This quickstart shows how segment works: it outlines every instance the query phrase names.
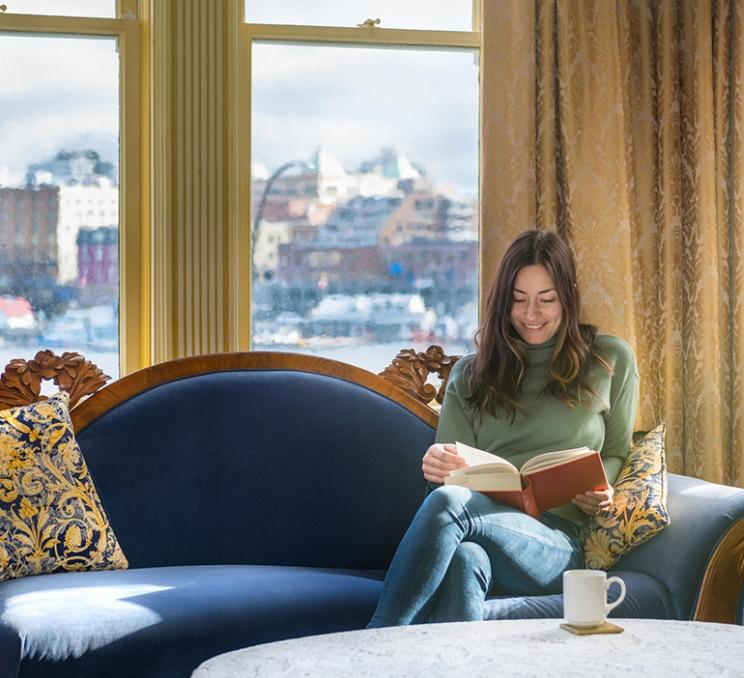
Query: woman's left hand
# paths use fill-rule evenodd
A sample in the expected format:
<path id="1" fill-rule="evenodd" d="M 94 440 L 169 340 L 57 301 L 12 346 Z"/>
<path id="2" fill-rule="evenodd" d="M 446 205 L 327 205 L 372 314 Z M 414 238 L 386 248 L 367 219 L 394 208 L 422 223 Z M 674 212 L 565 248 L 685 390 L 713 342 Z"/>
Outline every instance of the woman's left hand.
<path id="1" fill-rule="evenodd" d="M 599 491 L 590 491 L 582 494 L 576 495 L 572 502 L 576 506 L 588 515 L 594 516 L 608 509 L 612 506 L 614 494 L 614 489 L 610 486 L 608 489 Z"/>

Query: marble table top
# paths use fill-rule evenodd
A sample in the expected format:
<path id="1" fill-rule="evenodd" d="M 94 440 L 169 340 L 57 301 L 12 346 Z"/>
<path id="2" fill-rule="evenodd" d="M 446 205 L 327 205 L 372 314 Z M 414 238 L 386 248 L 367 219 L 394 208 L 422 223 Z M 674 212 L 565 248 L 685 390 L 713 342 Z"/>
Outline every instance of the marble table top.
<path id="1" fill-rule="evenodd" d="M 744 676 L 744 627 L 716 623 L 633 619 L 613 619 L 625 632 L 617 634 L 578 636 L 559 628 L 559 619 L 539 619 L 436 624 L 345 632 L 306 637 L 264 644 L 223 654 L 206 661 L 192 674 L 192 678 L 257 678 L 301 676 L 305 678 L 374 678 L 392 676 L 403 678 L 453 678 L 487 676 L 539 676 L 608 678 L 649 675 L 659 678 Z"/>

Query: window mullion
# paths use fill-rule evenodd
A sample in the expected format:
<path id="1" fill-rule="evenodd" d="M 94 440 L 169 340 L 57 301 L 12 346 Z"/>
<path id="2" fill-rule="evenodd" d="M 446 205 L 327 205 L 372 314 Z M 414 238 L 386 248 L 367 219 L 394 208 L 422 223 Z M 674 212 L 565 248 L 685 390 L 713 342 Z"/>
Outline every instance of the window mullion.
<path id="1" fill-rule="evenodd" d="M 130 19 L 116 19 L 60 16 L 9 14 L 0 14 L 0 31 L 7 31 L 27 33 L 45 33 L 91 35 L 110 35 L 120 33 L 127 24 L 137 25 L 135 21 Z"/>
<path id="2" fill-rule="evenodd" d="M 396 29 L 370 28 L 356 28 L 262 24 L 244 24 L 248 40 L 266 40 L 351 44 L 389 46 L 448 47 L 478 48 L 480 44 L 480 32 Z"/>

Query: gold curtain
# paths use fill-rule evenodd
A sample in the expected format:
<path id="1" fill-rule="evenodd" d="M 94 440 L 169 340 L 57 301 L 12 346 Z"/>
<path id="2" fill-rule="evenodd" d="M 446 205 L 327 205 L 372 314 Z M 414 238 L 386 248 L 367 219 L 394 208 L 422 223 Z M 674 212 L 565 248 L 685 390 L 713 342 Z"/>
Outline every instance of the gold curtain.
<path id="1" fill-rule="evenodd" d="M 667 458 L 671 470 L 718 482 L 744 485 L 744 184 L 744 1 L 732 0 L 483 0 L 483 240 L 482 281 L 487 285 L 503 248 L 519 231 L 533 227 L 558 230 L 571 244 L 577 257 L 585 318 L 605 331 L 627 338 L 636 349 L 642 386 L 637 427 L 648 429 L 661 420 L 667 423 Z"/>

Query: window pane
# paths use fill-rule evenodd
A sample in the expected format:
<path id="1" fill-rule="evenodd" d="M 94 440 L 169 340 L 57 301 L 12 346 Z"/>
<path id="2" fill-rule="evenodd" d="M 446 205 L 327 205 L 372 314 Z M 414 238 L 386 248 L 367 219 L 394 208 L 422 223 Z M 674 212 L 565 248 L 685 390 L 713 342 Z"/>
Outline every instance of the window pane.
<path id="1" fill-rule="evenodd" d="M 114 18 L 116 14 L 116 0 L 4 0 L 3 4 L 7 5 L 6 14 L 31 14 L 65 16 L 75 16 L 105 18 Z"/>
<path id="2" fill-rule="evenodd" d="M 253 192 L 252 344 L 254 349 L 298 351 L 330 356 L 380 372 L 401 348 L 441 343 L 450 354 L 471 351 L 477 315 L 478 72 L 473 50 L 414 50 L 256 44 L 253 53 Z"/>
<path id="3" fill-rule="evenodd" d="M 118 376 L 118 256 L 119 212 L 118 208 L 119 64 L 115 38 L 65 38 L 0 34 L 0 63 L 4 63 L 4 75 L 0 82 L 0 213 L 0 364 L 14 357 L 31 357 L 40 349 L 81 352 L 113 377 Z"/>
<path id="4" fill-rule="evenodd" d="M 408 0 L 404 2 L 392 0 L 323 0 L 245 0 L 246 21 L 256 23 L 352 27 L 369 19 L 380 19 L 380 27 L 385 28 L 434 30 L 472 31 L 472 0 Z"/>

